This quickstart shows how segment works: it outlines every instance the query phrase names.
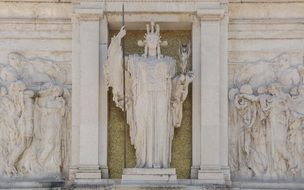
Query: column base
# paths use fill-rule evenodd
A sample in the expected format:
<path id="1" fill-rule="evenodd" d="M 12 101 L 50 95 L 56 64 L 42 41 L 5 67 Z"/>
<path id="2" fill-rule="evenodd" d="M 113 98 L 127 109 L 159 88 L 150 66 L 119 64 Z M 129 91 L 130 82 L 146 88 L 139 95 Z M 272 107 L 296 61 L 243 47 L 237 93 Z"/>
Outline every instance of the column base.
<path id="1" fill-rule="evenodd" d="M 198 179 L 198 172 L 200 169 L 200 167 L 198 166 L 192 166 L 191 169 L 191 179 Z"/>
<path id="2" fill-rule="evenodd" d="M 100 168 L 101 172 L 102 179 L 109 179 L 109 172 L 108 167 L 101 166 Z"/>
<path id="3" fill-rule="evenodd" d="M 176 171 L 175 168 L 162 169 L 150 168 L 127 168 L 123 170 L 122 180 L 121 183 L 124 184 L 140 184 L 145 183 L 143 184 L 149 183 L 147 184 L 160 183 L 177 183 Z"/>
<path id="4" fill-rule="evenodd" d="M 76 180 L 79 179 L 101 179 L 102 177 L 102 172 L 99 167 L 100 166 L 81 166 L 74 170 L 74 177 Z"/>
<path id="5" fill-rule="evenodd" d="M 200 169 L 198 172 L 198 180 L 203 183 L 218 184 L 224 185 L 225 183 L 225 176 L 223 171 L 219 169 Z"/>

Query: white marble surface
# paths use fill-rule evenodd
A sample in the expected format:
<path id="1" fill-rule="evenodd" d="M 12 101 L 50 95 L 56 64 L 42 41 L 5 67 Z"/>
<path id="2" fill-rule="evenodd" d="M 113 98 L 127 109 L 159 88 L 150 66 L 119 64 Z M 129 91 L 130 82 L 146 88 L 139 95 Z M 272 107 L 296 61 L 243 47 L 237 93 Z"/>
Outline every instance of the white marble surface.
<path id="1" fill-rule="evenodd" d="M 232 172 L 232 180 L 243 179 L 242 183 L 234 182 L 233 187 L 242 189 L 271 187 L 302 188 L 303 174 L 303 151 L 300 145 L 303 140 L 302 122 L 303 82 L 302 72 L 304 51 L 303 0 L 248 0 L 218 1 L 146 0 L 125 0 L 127 29 L 145 29 L 145 24 L 151 20 L 158 22 L 163 30 L 192 30 L 192 53 L 194 77 L 193 86 L 193 120 L 192 183 L 203 183 L 211 179 L 213 184 L 229 180 L 229 165 Z M 107 178 L 107 96 L 102 67 L 106 58 L 108 29 L 119 29 L 121 20 L 121 2 L 115 1 L 84 2 L 63 0 L 12 0 L 0 2 L 0 76 L 1 128 L 6 128 L 1 135 L 1 150 L 0 160 L 9 160 L 0 163 L 1 178 L 13 180 L 17 177 L 56 177 L 69 174 L 70 179 L 86 179 L 90 184 L 90 178 Z M 278 186 L 270 182 L 283 178 L 285 185 Z M 73 84 L 72 105 L 71 100 L 71 80 Z M 17 57 L 16 63 L 10 64 L 13 57 Z M 261 179 L 270 181 L 269 183 L 260 183 Z M 244 183 L 247 179 L 256 181 Z M 228 90 L 230 100 L 227 104 Z M 70 170 L 66 172 L 69 164 Z"/>

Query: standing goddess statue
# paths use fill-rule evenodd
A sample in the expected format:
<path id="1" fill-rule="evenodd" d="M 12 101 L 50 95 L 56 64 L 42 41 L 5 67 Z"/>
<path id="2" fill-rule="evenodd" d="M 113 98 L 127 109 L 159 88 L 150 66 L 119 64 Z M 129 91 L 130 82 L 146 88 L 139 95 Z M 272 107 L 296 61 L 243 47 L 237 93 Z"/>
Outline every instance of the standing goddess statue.
<path id="1" fill-rule="evenodd" d="M 182 105 L 187 96 L 188 90 L 188 86 L 192 81 L 192 72 L 186 71 L 180 74 L 176 74 L 176 61 L 171 57 L 162 55 L 160 47 L 168 43 L 165 41 L 161 41 L 160 32 L 160 27 L 152 22 L 151 25 L 147 25 L 147 31 L 144 41 L 138 41 L 138 45 L 144 47 L 145 51 L 143 55 L 136 54 L 125 57 L 126 63 L 125 69 L 126 93 L 125 101 L 126 105 L 126 110 L 123 110 L 124 98 L 123 95 L 123 61 L 121 43 L 121 39 L 127 34 L 123 26 L 119 33 L 113 37 L 108 50 L 108 58 L 104 68 L 107 84 L 113 90 L 113 99 L 118 107 L 120 107 L 123 111 L 127 111 L 127 122 L 130 128 L 131 143 L 135 146 L 136 152 L 136 167 L 141 168 L 170 168 L 172 142 L 174 134 L 174 128 L 180 126 L 182 117 Z"/>

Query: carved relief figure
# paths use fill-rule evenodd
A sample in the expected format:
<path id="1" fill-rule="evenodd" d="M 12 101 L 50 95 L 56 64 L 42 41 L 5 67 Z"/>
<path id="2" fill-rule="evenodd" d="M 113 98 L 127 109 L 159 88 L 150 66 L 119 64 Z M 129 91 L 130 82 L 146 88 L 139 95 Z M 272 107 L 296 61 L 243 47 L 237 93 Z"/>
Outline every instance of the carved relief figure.
<path id="1" fill-rule="evenodd" d="M 283 172 L 296 167 L 289 152 L 287 148 L 287 139 L 288 127 L 290 115 L 289 109 L 288 107 L 290 103 L 290 96 L 282 92 L 280 84 L 274 83 L 270 85 L 268 90 L 270 94 L 268 98 L 261 102 L 261 106 L 263 111 L 268 112 L 268 116 L 266 120 L 267 122 L 266 124 L 268 133 L 266 134 L 268 139 L 271 139 L 270 146 L 270 152 L 273 158 L 273 169 L 270 164 L 269 167 L 278 173 Z"/>
<path id="2" fill-rule="evenodd" d="M 0 179 L 4 177 L 29 176 L 41 177 L 46 176 L 50 177 L 50 175 L 56 176 L 60 175 L 63 161 L 62 152 L 67 150 L 63 150 L 62 145 L 66 140 L 62 132 L 68 123 L 69 118 L 67 116 L 66 110 L 70 110 L 63 96 L 64 91 L 69 91 L 66 87 L 60 86 L 64 81 L 59 79 L 62 71 L 58 65 L 52 61 L 40 58 L 34 58 L 28 59 L 20 53 L 10 53 L 8 56 L 8 64 L 0 64 L 0 128 L 1 132 L 0 137 Z M 69 99 L 69 96 L 64 97 Z"/>
<path id="3" fill-rule="evenodd" d="M 243 85 L 240 89 L 240 94 L 236 95 L 235 99 L 234 100 L 235 106 L 238 111 L 239 116 L 242 118 L 242 126 L 240 129 L 238 136 L 239 140 L 238 144 L 239 144 L 239 159 L 244 161 L 241 163 L 246 163 L 246 165 L 248 165 L 250 157 L 251 150 L 252 132 L 252 127 L 256 121 L 257 111 L 257 104 L 256 106 L 257 97 L 254 96 L 253 93 L 252 89 L 250 85 Z M 246 172 L 250 172 L 248 171 L 243 171 Z M 245 167 L 241 167 L 241 169 L 243 168 Z"/>
<path id="4" fill-rule="evenodd" d="M 269 61 L 261 60 L 254 64 L 250 63 L 241 67 L 234 78 L 234 87 L 229 91 L 230 123 L 230 129 L 231 133 L 230 140 L 230 152 L 229 161 L 232 166 L 232 173 L 237 176 L 276 176 L 304 176 L 303 167 L 304 163 L 302 146 L 304 134 L 303 128 L 304 108 L 303 65 L 291 65 L 289 55 L 283 54 Z M 242 131 L 246 126 L 250 126 L 251 129 L 241 135 L 238 131 Z M 232 138 L 242 138 L 237 142 Z"/>
<path id="5" fill-rule="evenodd" d="M 237 88 L 233 88 L 231 89 L 230 89 L 228 94 L 229 104 L 229 111 L 230 115 L 229 120 L 229 146 L 229 150 L 230 152 L 228 156 L 229 160 L 229 165 L 231 169 L 232 175 L 238 171 L 239 171 L 239 164 L 240 164 L 239 160 L 238 156 L 239 157 L 238 151 L 239 151 L 239 144 L 238 141 L 240 140 L 233 135 L 238 134 L 241 127 L 237 126 L 242 124 L 242 122 L 238 122 L 238 120 L 240 120 L 238 116 L 237 110 L 234 104 L 236 96 L 239 94 L 239 89 Z"/>
<path id="6" fill-rule="evenodd" d="M 298 166 L 297 170 L 295 172 L 299 175 L 303 175 L 303 169 L 304 158 L 303 160 L 304 152 L 303 144 L 304 142 L 304 85 L 302 85 L 297 88 L 296 87 L 297 93 L 297 94 L 293 96 L 292 95 L 291 113 L 291 117 L 288 136 L 288 147 L 291 152 L 292 156 L 295 160 L 295 161 Z"/>
<path id="7" fill-rule="evenodd" d="M 15 154 L 13 154 L 14 149 L 14 145 L 13 141 L 17 140 L 18 143 L 18 141 L 17 118 L 17 111 L 15 110 L 15 106 L 13 101 L 9 96 L 7 91 L 5 87 L 1 87 L 0 108 L 2 117 L 0 118 L 1 126 L 1 132 L 2 130 L 1 137 L 1 158 L 2 162 L 1 163 L 2 167 L 1 168 L 3 173 L 9 176 L 14 175 L 17 171 L 15 164 L 17 160 L 19 156 L 17 153 L 17 159 L 15 158 L 16 156 L 11 156 Z M 13 159 L 10 158 L 13 157 Z"/>
<path id="8" fill-rule="evenodd" d="M 147 26 L 147 32 L 144 42 L 139 40 L 138 45 L 145 47 L 145 52 L 142 56 L 136 55 L 131 55 L 127 57 L 126 74 L 126 101 L 127 121 L 130 126 L 131 141 L 136 150 L 136 159 L 137 163 L 136 167 L 143 168 L 169 168 L 171 159 L 171 146 L 174 133 L 174 127 L 180 127 L 182 104 L 186 97 L 188 92 L 188 86 L 192 79 L 192 72 L 187 72 L 177 76 L 175 69 L 176 65 L 174 58 L 162 55 L 160 49 L 161 45 L 166 45 L 166 42 L 161 42 L 160 38 L 159 25 L 155 25 L 152 21 L 151 26 Z M 122 70 L 122 53 L 120 43 L 126 32 L 123 27 L 118 34 L 113 38 L 109 47 L 107 64 L 105 66 L 106 78 L 109 86 L 113 87 L 113 99 L 118 107 L 123 108 Z"/>
<path id="9" fill-rule="evenodd" d="M 63 89 L 57 86 L 53 86 L 39 92 L 39 97 L 37 103 L 37 109 L 39 109 L 39 116 L 40 120 L 39 121 L 41 125 L 40 130 L 39 139 L 43 147 L 41 147 L 41 151 L 38 155 L 38 162 L 41 167 L 56 172 L 60 171 L 61 161 L 61 149 L 60 151 L 61 145 L 61 131 L 64 117 L 65 109 L 65 101 L 62 96 L 63 96 Z"/>
<path id="10" fill-rule="evenodd" d="M 24 94 L 23 94 L 26 87 L 24 83 L 20 81 L 16 81 L 18 82 L 12 83 L 9 87 L 9 91 L 8 93 L 9 97 L 13 103 L 13 109 L 9 110 L 11 113 L 9 117 L 13 118 L 13 126 L 15 134 L 14 138 L 9 140 L 11 143 L 16 145 L 17 146 L 12 147 L 9 154 L 8 169 L 9 170 L 8 174 L 11 175 L 15 175 L 17 172 L 18 163 L 20 160 L 22 155 L 26 149 L 27 148 L 27 144 L 26 140 L 23 136 L 24 123 L 20 120 L 20 116 L 23 114 L 24 102 Z"/>

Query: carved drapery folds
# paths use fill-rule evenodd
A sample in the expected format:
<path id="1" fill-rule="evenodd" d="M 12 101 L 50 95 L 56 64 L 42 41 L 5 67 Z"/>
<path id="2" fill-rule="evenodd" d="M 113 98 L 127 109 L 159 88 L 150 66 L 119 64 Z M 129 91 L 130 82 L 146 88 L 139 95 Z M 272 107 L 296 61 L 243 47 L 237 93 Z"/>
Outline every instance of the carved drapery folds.
<path id="1" fill-rule="evenodd" d="M 246 64 L 240 68 L 234 77 L 234 87 L 229 90 L 229 97 L 230 135 L 230 150 L 229 161 L 232 171 L 235 176 L 254 176 L 261 177 L 266 176 L 270 177 L 295 176 L 299 177 L 303 176 L 304 168 L 304 151 L 303 147 L 304 133 L 304 100 L 303 65 L 299 64 L 291 64 L 291 57 L 287 54 L 282 54 L 271 60 L 262 60 L 255 63 Z"/>
<path id="2" fill-rule="evenodd" d="M 0 178 L 5 177 L 16 177 L 20 176 L 33 177 L 45 177 L 60 176 L 64 168 L 64 164 L 67 159 L 67 140 L 68 130 L 67 128 L 70 124 L 70 110 L 71 106 L 70 99 L 71 88 L 70 73 L 70 65 L 65 63 L 61 63 L 46 59 L 37 57 L 33 58 L 27 58 L 19 53 L 10 53 L 8 56 L 8 63 L 0 65 L 0 163 Z"/>

